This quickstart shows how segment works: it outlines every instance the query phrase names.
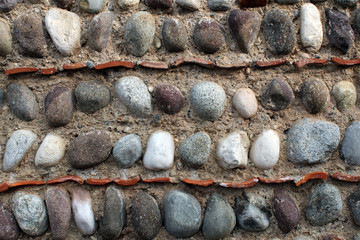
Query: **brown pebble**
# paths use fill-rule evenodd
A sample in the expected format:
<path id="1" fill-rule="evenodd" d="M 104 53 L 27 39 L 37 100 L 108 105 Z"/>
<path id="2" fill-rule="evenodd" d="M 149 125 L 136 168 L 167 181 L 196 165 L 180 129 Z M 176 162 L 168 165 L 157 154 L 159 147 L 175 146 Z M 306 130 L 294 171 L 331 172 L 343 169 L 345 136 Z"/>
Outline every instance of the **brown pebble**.
<path id="1" fill-rule="evenodd" d="M 302 88 L 302 101 L 306 109 L 309 113 L 314 114 L 321 112 L 326 106 L 326 105 L 329 100 L 330 96 L 329 91 L 326 85 L 323 81 L 319 80 L 312 80 L 305 82 Z"/>
<path id="2" fill-rule="evenodd" d="M 274 195 L 272 200 L 273 206 L 273 211 L 276 219 L 277 219 L 279 227 L 283 232 L 287 233 L 291 231 L 298 223 L 299 222 L 300 214 L 297 206 L 293 199 L 286 193 L 283 191 L 276 189 L 274 191 Z"/>
<path id="3" fill-rule="evenodd" d="M 0 204 L 0 240 L 14 240 L 18 239 L 19 235 L 19 228 L 15 219 L 11 211 L 6 207 L 4 205 L 1 201 Z"/>
<path id="4" fill-rule="evenodd" d="M 154 97 L 157 104 L 165 113 L 170 114 L 174 114 L 180 111 L 184 103 L 184 98 L 182 94 L 179 90 L 179 89 L 172 85 L 168 84 L 164 84 L 157 86 L 154 92 Z"/>
<path id="5" fill-rule="evenodd" d="M 67 9 L 71 7 L 75 1 L 76 0 L 54 0 L 54 1 L 58 7 L 65 9 Z"/>
<path id="6" fill-rule="evenodd" d="M 167 9 L 171 8 L 173 4 L 173 0 L 145 0 L 145 4 L 151 8 L 155 8 L 156 10 L 156 8 Z"/>
<path id="7" fill-rule="evenodd" d="M 194 43 L 199 50 L 206 53 L 211 54 L 216 52 L 222 48 L 225 43 L 225 41 L 224 30 L 222 26 L 214 20 L 208 18 L 204 18 L 199 21 L 196 25 L 193 32 L 193 39 Z"/>

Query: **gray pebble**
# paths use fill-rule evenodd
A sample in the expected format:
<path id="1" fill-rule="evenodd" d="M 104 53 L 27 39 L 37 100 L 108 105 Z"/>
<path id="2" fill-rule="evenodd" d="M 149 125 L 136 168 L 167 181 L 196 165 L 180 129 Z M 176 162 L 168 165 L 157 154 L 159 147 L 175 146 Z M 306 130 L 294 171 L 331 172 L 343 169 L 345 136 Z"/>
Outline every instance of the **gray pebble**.
<path id="1" fill-rule="evenodd" d="M 0 12 L 4 12 L 2 13 L 8 12 L 15 8 L 18 2 L 18 0 L 0 0 Z"/>
<path id="2" fill-rule="evenodd" d="M 225 37 L 224 32 L 225 32 L 223 28 L 219 23 L 212 19 L 208 18 L 204 18 L 197 22 L 193 31 L 193 40 L 196 47 L 201 51 L 205 53 L 211 54 L 216 52 L 222 48 L 225 43 Z"/>
<path id="3" fill-rule="evenodd" d="M 180 7 L 184 9 L 192 11 L 196 11 L 200 9 L 201 1 L 199 0 L 176 0 L 176 4 Z"/>
<path id="4" fill-rule="evenodd" d="M 118 166 L 118 167 L 123 168 L 127 168 L 131 167 L 134 163 L 140 159 L 142 155 L 142 149 L 141 140 L 139 136 L 134 134 L 129 134 L 119 139 L 115 145 L 113 149 L 113 156 L 114 160 Z"/>
<path id="5" fill-rule="evenodd" d="M 232 6 L 232 0 L 208 0 L 208 5 L 209 9 L 216 11 L 224 11 L 229 10 Z"/>
<path id="6" fill-rule="evenodd" d="M 168 18 L 164 21 L 162 29 L 162 37 L 165 48 L 170 52 L 178 52 L 183 51 L 185 50 L 188 43 L 188 37 L 185 26 L 184 25 L 179 19 L 173 18 Z"/>
<path id="7" fill-rule="evenodd" d="M 350 211 L 352 218 L 356 225 L 360 226 L 360 189 L 358 189 L 350 195 L 347 199 L 347 204 L 350 210 Z"/>
<path id="8" fill-rule="evenodd" d="M 261 98 L 261 102 L 264 108 L 275 111 L 283 110 L 289 106 L 295 98 L 295 96 L 292 89 L 286 81 L 280 78 L 276 79 L 274 79 L 274 80 L 267 84 L 262 93 Z"/>
<path id="9" fill-rule="evenodd" d="M 360 121 L 359 121 L 351 123 L 348 127 L 347 127 L 344 138 L 342 142 L 341 149 L 341 156 L 348 164 L 355 165 L 360 165 L 360 150 L 359 146 L 360 142 Z"/>
<path id="10" fill-rule="evenodd" d="M 9 106 L 12 111 L 16 117 L 22 120 L 26 121 L 30 121 L 34 120 L 37 116 L 38 112 L 38 105 L 36 101 L 36 98 L 32 91 L 25 85 L 21 83 L 11 83 L 11 84 L 7 86 L 7 98 Z"/>
<path id="11" fill-rule="evenodd" d="M 360 8 L 358 8 L 354 11 L 353 15 L 354 17 L 352 27 L 354 31 L 357 35 L 360 35 Z"/>
<path id="12" fill-rule="evenodd" d="M 302 102 L 304 106 L 309 113 L 314 114 L 321 112 L 326 106 L 330 98 L 329 90 L 324 82 L 320 80 L 310 80 L 308 81 L 307 81 L 303 84 L 301 92 L 301 96 Z"/>
<path id="13" fill-rule="evenodd" d="M 89 43 L 90 48 L 92 48 L 92 49 L 100 52 L 107 47 L 109 39 L 110 39 L 112 31 L 112 24 L 115 17 L 115 15 L 111 12 L 104 12 L 97 15 L 90 21 L 88 33 Z"/>
<path id="14" fill-rule="evenodd" d="M 3 90 L 1 88 L 0 91 L 0 110 L 2 107 L 5 99 L 5 95 Z"/>
<path id="15" fill-rule="evenodd" d="M 356 240 L 360 240 L 360 233 L 357 233 L 355 234 L 353 239 Z"/>
<path id="16" fill-rule="evenodd" d="M 79 5 L 80 9 L 89 13 L 98 13 L 104 10 L 108 1 L 109 0 L 79 0 Z"/>
<path id="17" fill-rule="evenodd" d="M 356 98 L 357 92 L 356 94 L 356 89 L 353 83 L 349 81 L 341 81 L 337 83 L 336 83 L 333 88 L 332 90 L 332 94 L 335 98 L 337 107 L 340 111 L 344 111 L 354 106 L 356 102 Z"/>
<path id="18" fill-rule="evenodd" d="M 19 236 L 19 228 L 17 223 L 12 212 L 2 203 L 4 202 L 0 202 L 0 240 L 17 240 Z"/>
<path id="19" fill-rule="evenodd" d="M 179 154 L 182 160 L 188 165 L 193 168 L 198 168 L 202 166 L 208 161 L 210 153 L 211 145 L 211 140 L 208 134 L 207 134 L 203 132 L 199 132 L 189 136 L 184 142 L 183 141 L 179 147 Z"/>
<path id="20" fill-rule="evenodd" d="M 10 30 L 10 28 L 8 24 L 4 19 L 0 19 L 0 36 L 2 36 L 0 39 L 0 56 L 5 56 L 11 52 L 12 50 L 12 36 Z"/>
<path id="21" fill-rule="evenodd" d="M 111 96 L 110 89 L 102 83 L 98 81 L 88 81 L 86 82 L 80 82 L 77 86 L 75 90 L 75 94 L 78 106 L 80 111 L 88 113 L 93 113 L 106 106 L 111 102 Z"/>
<path id="22" fill-rule="evenodd" d="M 350 7 L 355 6 L 358 1 L 359 0 L 334 0 L 336 4 L 340 5 L 342 7 L 347 8 L 345 7 Z"/>

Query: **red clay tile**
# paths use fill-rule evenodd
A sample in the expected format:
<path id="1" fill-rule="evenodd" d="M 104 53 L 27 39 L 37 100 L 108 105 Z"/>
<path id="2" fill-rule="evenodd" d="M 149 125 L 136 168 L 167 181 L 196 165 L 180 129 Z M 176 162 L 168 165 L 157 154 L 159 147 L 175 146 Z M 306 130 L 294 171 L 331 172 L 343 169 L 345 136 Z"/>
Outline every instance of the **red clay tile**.
<path id="1" fill-rule="evenodd" d="M 53 68 L 41 69 L 41 74 L 44 75 L 52 75 L 56 73 L 57 73 L 57 69 L 58 68 L 54 67 Z"/>
<path id="2" fill-rule="evenodd" d="M 112 182 L 112 180 L 108 178 L 104 179 L 96 179 L 90 178 L 86 180 L 86 184 L 93 185 L 105 185 Z"/>
<path id="3" fill-rule="evenodd" d="M 282 177 L 273 179 L 268 179 L 260 177 L 259 178 L 260 182 L 263 183 L 269 184 L 272 183 L 280 183 L 292 181 L 294 180 L 294 178 L 290 176 L 284 176 L 286 177 Z"/>
<path id="4" fill-rule="evenodd" d="M 260 180 L 256 177 L 254 177 L 246 181 L 242 182 L 223 182 L 219 184 L 219 185 L 223 187 L 238 188 L 246 188 L 251 187 L 258 183 L 259 181 Z"/>
<path id="5" fill-rule="evenodd" d="M 84 182 L 84 181 L 81 177 L 74 175 L 67 175 L 69 176 L 60 177 L 55 179 L 49 180 L 48 179 L 47 184 L 51 184 L 62 183 L 68 181 L 74 181 L 80 184 L 83 184 Z"/>
<path id="6" fill-rule="evenodd" d="M 154 182 L 161 183 L 172 183 L 172 179 L 171 181 L 170 177 L 162 177 L 158 178 L 148 179 L 143 179 L 143 182 L 148 183 L 156 183 Z"/>
<path id="7" fill-rule="evenodd" d="M 165 70 L 169 69 L 169 67 L 167 63 L 163 62 L 151 62 L 143 61 L 138 64 L 138 65 L 146 68 L 157 69 Z"/>
<path id="8" fill-rule="evenodd" d="M 182 179 L 182 181 L 188 184 L 201 186 L 205 186 L 205 187 L 213 184 L 214 181 L 212 179 L 210 180 L 198 180 L 186 179 Z"/>
<path id="9" fill-rule="evenodd" d="M 323 65 L 327 63 L 328 61 L 326 59 L 312 58 L 305 58 L 307 59 L 303 59 L 296 62 L 295 65 L 299 68 L 300 68 L 306 65 L 311 64 L 318 64 Z"/>
<path id="10" fill-rule="evenodd" d="M 113 179 L 113 183 L 114 182 L 119 185 L 124 186 L 129 186 L 137 184 L 140 180 L 140 177 L 137 176 L 137 177 L 130 179 L 121 179 L 117 178 Z"/>
<path id="11" fill-rule="evenodd" d="M 331 59 L 331 62 L 333 62 L 340 65 L 347 66 L 351 66 L 355 65 L 360 64 L 360 59 L 357 59 L 347 60 L 336 57 L 335 57 Z"/>
<path id="12" fill-rule="evenodd" d="M 288 60 L 286 59 L 277 59 L 279 60 L 265 61 L 256 61 L 256 65 L 261 68 L 274 67 L 286 64 L 287 62 L 288 64 Z"/>
<path id="13" fill-rule="evenodd" d="M 199 58 L 189 57 L 184 57 L 179 59 L 178 59 L 174 61 L 170 64 L 170 67 L 174 68 L 182 65 L 189 64 L 194 64 L 202 66 L 208 68 L 212 69 L 216 66 L 214 62 L 207 60 Z"/>
<path id="14" fill-rule="evenodd" d="M 229 64 L 221 63 L 217 62 L 216 65 L 217 68 L 224 69 L 239 69 L 244 68 L 248 66 L 248 64 L 244 62 L 239 63 L 235 63 Z"/>
<path id="15" fill-rule="evenodd" d="M 360 182 L 360 177 L 359 175 L 357 176 L 342 174 L 337 172 L 337 173 L 332 174 L 331 177 L 338 180 L 342 181 L 351 182 Z"/>
<path id="16" fill-rule="evenodd" d="M 64 70 L 73 70 L 82 69 L 87 67 L 87 65 L 83 63 L 72 63 L 70 64 L 64 64 L 63 67 Z"/>
<path id="17" fill-rule="evenodd" d="M 131 69 L 135 66 L 135 63 L 128 61 L 112 61 L 110 62 L 109 62 L 101 64 L 94 66 L 94 69 L 99 70 L 110 68 L 117 67 L 123 67 Z"/>
<path id="18" fill-rule="evenodd" d="M 9 189 L 9 185 L 8 181 L 5 182 L 0 184 L 0 192 L 3 192 Z"/>
<path id="19" fill-rule="evenodd" d="M 327 178 L 327 173 L 323 172 L 313 172 L 302 176 L 298 179 L 295 179 L 294 181 L 297 187 L 303 184 L 312 179 L 322 179 L 326 180 Z"/>
<path id="20" fill-rule="evenodd" d="M 21 182 L 16 182 L 9 185 L 10 188 L 12 188 L 20 186 L 36 185 L 44 185 L 45 183 L 45 181 L 19 181 Z"/>
<path id="21" fill-rule="evenodd" d="M 5 74 L 9 76 L 10 75 L 21 73 L 31 73 L 39 71 L 39 69 L 38 68 L 24 67 L 21 67 L 17 68 L 9 69 L 5 70 Z"/>

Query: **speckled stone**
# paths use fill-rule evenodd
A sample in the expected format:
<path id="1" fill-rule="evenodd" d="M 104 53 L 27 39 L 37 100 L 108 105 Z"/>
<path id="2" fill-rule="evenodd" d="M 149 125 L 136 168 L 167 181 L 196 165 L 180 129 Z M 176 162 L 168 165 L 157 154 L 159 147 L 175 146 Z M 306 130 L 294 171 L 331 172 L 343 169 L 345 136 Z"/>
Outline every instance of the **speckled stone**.
<path id="1" fill-rule="evenodd" d="M 236 92 L 233 97 L 233 103 L 235 108 L 241 117 L 245 118 L 249 118 L 254 117 L 256 113 L 258 108 L 258 105 L 256 97 L 254 93 L 251 89 L 247 88 L 241 88 L 236 91 Z"/>
<path id="2" fill-rule="evenodd" d="M 3 203 L 4 202 L 0 202 L 0 240 L 17 240 L 20 234 L 18 225 L 12 213 Z"/>
<path id="3" fill-rule="evenodd" d="M 232 0 L 208 0 L 208 5 L 209 9 L 216 11 L 224 11 L 229 10 L 232 6 Z"/>
<path id="4" fill-rule="evenodd" d="M 159 107 L 163 111 L 168 114 L 174 114 L 180 111 L 185 102 L 184 98 L 182 94 L 178 88 L 170 84 L 163 84 L 158 86 L 157 86 L 154 91 L 154 98 L 156 103 Z"/>
<path id="5" fill-rule="evenodd" d="M 113 19 L 114 21 L 115 15 L 111 12 L 104 12 L 99 14 L 92 18 L 89 25 L 88 35 L 88 39 L 89 45 L 92 49 L 100 52 L 107 47 L 109 39 L 110 39 L 112 31 Z"/>
<path id="6" fill-rule="evenodd" d="M 272 81 L 266 85 L 262 92 L 261 99 L 261 104 L 262 104 L 264 108 L 275 111 L 283 110 L 289 106 L 295 98 L 295 96 L 292 89 L 286 81 L 280 78 L 277 78 Z"/>
<path id="7" fill-rule="evenodd" d="M 350 195 L 347 199 L 347 204 L 350 210 L 351 215 L 353 220 L 356 225 L 360 226 L 360 189 L 358 189 Z"/>
<path id="8" fill-rule="evenodd" d="M 40 146 L 36 154 L 35 159 L 35 165 L 41 167 L 50 167 L 54 166 L 59 163 L 59 162 L 64 156 L 66 148 L 66 145 L 64 139 L 57 135 L 52 133 L 48 133 L 50 134 L 47 134 Z"/>
<path id="9" fill-rule="evenodd" d="M 18 2 L 18 0 L 0 0 L 0 12 L 5 13 L 10 11 L 15 8 Z"/>
<path id="10" fill-rule="evenodd" d="M 0 18 L 0 35 L 2 36 L 0 39 L 0 56 L 5 56 L 11 52 L 12 50 L 12 36 L 10 30 L 10 28 L 6 20 Z"/>
<path id="11" fill-rule="evenodd" d="M 196 11 L 200 9 L 201 3 L 201 1 L 199 0 L 176 0 L 176 4 L 180 7 L 186 10 L 192 11 Z"/>
<path id="12" fill-rule="evenodd" d="M 142 154 L 142 149 L 141 140 L 139 136 L 135 134 L 129 134 L 119 139 L 115 145 L 113 149 L 113 157 L 118 167 L 123 168 L 128 168 L 132 166 L 137 161 L 141 158 Z"/>
<path id="13" fill-rule="evenodd" d="M 335 98 L 337 107 L 340 111 L 344 111 L 351 108 L 355 105 L 356 101 L 356 97 L 357 93 L 356 94 L 356 89 L 353 83 L 348 81 L 341 81 L 337 83 L 336 83 L 333 88 L 332 90 L 332 94 Z"/>
<path id="14" fill-rule="evenodd" d="M 179 154 L 181 158 L 186 164 L 192 168 L 197 168 L 201 167 L 208 161 L 210 153 L 211 147 L 211 140 L 208 134 L 203 132 L 199 132 L 189 136 L 184 142 L 183 141 L 179 147 Z"/>
<path id="15" fill-rule="evenodd" d="M 274 195 L 272 200 L 273 208 L 274 215 L 278 222 L 279 227 L 283 232 L 287 233 L 291 231 L 298 224 L 300 217 L 300 213 L 298 208 L 296 204 L 292 198 L 285 192 L 281 190 L 277 189 L 274 190 Z"/>
<path id="16" fill-rule="evenodd" d="M 139 4 L 140 0 L 118 0 L 117 2 L 120 8 L 124 9 L 128 9 L 136 6 Z"/>
<path id="17" fill-rule="evenodd" d="M 111 96 L 110 89 L 101 82 L 94 80 L 95 81 L 80 82 L 77 86 L 75 90 L 75 94 L 79 110 L 86 113 L 93 113 L 106 106 L 111 102 Z"/>
<path id="18" fill-rule="evenodd" d="M 171 8 L 173 4 L 173 0 L 145 0 L 145 3 L 148 7 L 153 8 L 167 9 Z"/>
<path id="19" fill-rule="evenodd" d="M 303 84 L 301 92 L 301 96 L 302 102 L 304 106 L 309 113 L 314 114 L 321 112 L 326 106 L 330 98 L 329 90 L 324 82 L 320 80 L 308 80 Z"/>
<path id="20" fill-rule="evenodd" d="M 86 12 L 91 13 L 98 13 L 104 10 L 108 1 L 109 0 L 79 0 L 79 5 L 80 9 Z"/>
<path id="21" fill-rule="evenodd" d="M 341 156 L 348 164 L 355 165 L 360 165 L 360 150 L 359 146 L 360 142 L 360 121 L 359 121 L 351 123 L 348 127 L 347 127 L 344 138 L 341 145 Z"/>
<path id="22" fill-rule="evenodd" d="M 165 48 L 170 52 L 178 52 L 183 51 L 186 49 L 188 42 L 188 37 L 186 29 L 184 25 L 180 19 L 174 18 L 170 17 L 172 18 L 167 18 L 164 22 L 162 28 L 162 38 Z"/>
<path id="23" fill-rule="evenodd" d="M 210 54 L 214 53 L 218 51 L 222 48 L 225 43 L 225 37 L 224 32 L 225 32 L 223 28 L 219 23 L 212 19 L 208 18 L 204 18 L 197 22 L 193 31 L 193 40 L 196 47 L 201 51 L 205 53 Z"/>
<path id="24" fill-rule="evenodd" d="M 360 35 L 360 8 L 357 8 L 353 13 L 352 15 L 354 16 L 352 27 L 354 31 L 357 35 Z"/>
<path id="25" fill-rule="evenodd" d="M 355 6 L 356 4 L 359 0 L 334 0 L 336 4 L 337 4 L 344 8 Z"/>
<path id="26" fill-rule="evenodd" d="M 66 9 L 70 8 L 75 2 L 75 0 L 53 0 L 57 6 L 61 8 Z"/>

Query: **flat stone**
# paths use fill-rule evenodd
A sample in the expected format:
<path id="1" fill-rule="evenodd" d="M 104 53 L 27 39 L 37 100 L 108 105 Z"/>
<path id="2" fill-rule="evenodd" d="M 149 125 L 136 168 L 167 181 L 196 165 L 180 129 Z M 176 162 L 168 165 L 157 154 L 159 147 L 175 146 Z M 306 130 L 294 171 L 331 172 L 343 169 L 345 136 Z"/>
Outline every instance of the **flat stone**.
<path id="1" fill-rule="evenodd" d="M 66 148 L 65 141 L 59 136 L 55 134 L 51 133 L 50 133 L 48 134 L 47 134 L 39 148 L 36 154 L 35 159 L 35 165 L 41 167 L 49 167 L 54 166 L 59 163 L 59 162 L 64 156 Z"/>
<path id="2" fill-rule="evenodd" d="M 140 0 L 118 0 L 117 2 L 120 8 L 124 9 L 128 9 L 136 6 L 139 4 Z"/>
<path id="3" fill-rule="evenodd" d="M 111 12 L 104 12 L 99 14 L 92 18 L 89 25 L 88 35 L 89 41 L 89 45 L 92 49 L 100 52 L 107 47 L 109 39 L 110 39 L 112 31 L 113 20 L 115 19 L 115 15 Z"/>
<path id="4" fill-rule="evenodd" d="M 340 50 L 344 54 L 346 54 L 353 44 L 355 39 L 355 35 L 353 30 L 349 22 L 349 19 L 346 13 L 338 10 L 337 8 L 330 9 L 326 7 L 325 11 L 327 18 L 326 26 L 327 34 L 330 44 Z"/>
<path id="5" fill-rule="evenodd" d="M 263 30 L 266 41 L 272 53 L 276 55 L 285 55 L 290 54 L 293 50 L 295 46 L 296 42 L 296 35 L 292 21 L 286 11 L 277 9 L 269 10 L 265 15 L 263 22 Z"/>
<path id="6" fill-rule="evenodd" d="M 173 0 L 145 0 L 145 4 L 151 8 L 153 8 L 157 9 L 158 8 L 163 9 L 167 9 L 171 8 L 173 4 Z"/>
<path id="7" fill-rule="evenodd" d="M 145 83 L 139 78 L 134 76 L 126 76 L 128 77 L 123 77 L 118 80 L 115 85 L 115 92 L 120 101 L 123 103 L 134 116 L 144 118 L 150 116 L 153 110 L 152 102 L 152 98 Z"/>
<path id="8" fill-rule="evenodd" d="M 196 47 L 201 51 L 205 53 L 210 54 L 214 53 L 221 49 L 225 43 L 225 37 L 224 32 L 225 32 L 223 28 L 219 23 L 212 19 L 208 18 L 204 18 L 197 22 L 193 31 L 193 40 Z"/>
<path id="9" fill-rule="evenodd" d="M 317 52 L 321 47 L 323 39 L 323 31 L 320 12 L 317 7 L 313 4 L 309 3 L 304 3 L 301 8 L 301 20 L 300 31 L 301 41 L 303 46 L 307 51 L 312 52 Z"/>
<path id="10" fill-rule="evenodd" d="M 36 134 L 29 130 L 17 130 L 12 133 L 6 145 L 3 162 L 3 171 L 8 172 L 12 171 L 25 156 L 37 138 Z"/>
<path id="11" fill-rule="evenodd" d="M 236 42 L 239 47 L 243 52 L 248 53 L 252 50 L 254 43 L 258 36 L 260 30 L 262 18 L 260 14 L 254 11 L 246 11 L 238 9 L 233 9 L 235 10 L 231 10 L 228 16 L 228 24 L 231 32 Z"/>
<path id="12" fill-rule="evenodd" d="M 253 144 L 250 151 L 250 158 L 253 163 L 258 168 L 266 170 L 270 169 L 275 166 L 278 161 L 279 157 L 280 149 L 280 141 L 278 133 L 272 129 L 263 131 L 260 135 L 258 135 Z"/>
<path id="13" fill-rule="evenodd" d="M 34 94 L 27 86 L 21 83 L 12 83 L 7 86 L 6 92 L 7 90 L 7 98 L 9 106 L 15 116 L 20 119 L 26 121 L 30 121 L 34 120 L 37 116 L 38 112 L 38 106 L 35 95 Z"/>
<path id="14" fill-rule="evenodd" d="M 211 121 L 215 121 L 217 119 L 222 115 L 225 108 L 226 96 L 225 92 L 221 86 L 214 82 L 204 81 L 198 83 L 191 89 L 190 94 L 190 100 L 193 107 L 195 111 L 199 116 L 201 118 L 205 120 Z"/>
<path id="15" fill-rule="evenodd" d="M 172 167 L 174 160 L 174 141 L 172 136 L 170 133 L 163 131 L 157 131 L 151 135 L 148 141 L 146 151 L 143 158 L 144 167 L 151 170 L 162 170 L 169 169 Z"/>
<path id="16" fill-rule="evenodd" d="M 0 202 L 0 239 L 3 240 L 16 240 L 18 239 L 20 234 L 18 225 L 12 213 L 3 203 L 4 202 Z"/>
<path id="17" fill-rule="evenodd" d="M 236 91 L 236 92 L 233 97 L 233 103 L 236 110 L 242 118 L 250 118 L 256 115 L 257 109 L 258 109 L 258 105 L 256 97 L 254 93 L 251 89 L 247 88 L 241 88 Z"/>
<path id="18" fill-rule="evenodd" d="M 309 113 L 314 114 L 321 112 L 326 106 L 330 98 L 329 90 L 324 82 L 320 80 L 308 80 L 303 84 L 301 92 L 301 99 L 304 106 Z"/>
<path id="19" fill-rule="evenodd" d="M 21 191 L 18 191 L 13 195 L 12 200 L 12 208 L 16 219 L 22 231 L 31 236 L 40 236 L 44 234 L 47 229 L 49 224 L 48 219 L 46 207 L 43 201 L 40 196 L 26 193 Z"/>
<path id="20" fill-rule="evenodd" d="M 8 24 L 5 20 L 0 18 L 0 35 L 2 36 L 0 39 L 0 56 L 5 56 L 11 52 L 12 50 L 12 36 L 10 30 L 10 28 Z"/>
<path id="21" fill-rule="evenodd" d="M 284 80 L 280 78 L 277 78 L 272 81 L 266 85 L 262 92 L 261 99 L 261 103 L 265 109 L 274 110 L 272 111 L 277 111 L 285 109 L 290 105 L 295 98 L 295 96 L 292 89 L 288 83 Z"/>
<path id="22" fill-rule="evenodd" d="M 353 220 L 356 225 L 360 226 L 360 189 L 358 189 L 350 195 L 347 199 L 347 204 L 350 210 L 351 215 Z"/>
<path id="23" fill-rule="evenodd" d="M 93 131 L 81 135 L 74 139 L 71 144 L 69 149 L 68 156 L 70 164 L 73 168 L 82 169 L 89 168 L 97 165 L 101 163 L 107 159 L 110 154 L 112 148 L 111 137 L 108 131 Z"/>
<path id="24" fill-rule="evenodd" d="M 61 8 L 66 9 L 70 8 L 75 2 L 75 0 L 53 0 L 57 6 Z"/>
<path id="25" fill-rule="evenodd" d="M 360 121 L 358 121 L 350 124 L 347 128 L 341 146 L 341 156 L 348 164 L 355 165 L 360 165 L 360 150 L 359 146 L 360 142 Z"/>
<path id="26" fill-rule="evenodd" d="M 155 101 L 161 110 L 168 114 L 174 114 L 180 111 L 185 102 L 184 98 L 182 94 L 178 88 L 172 85 L 168 84 L 160 84 L 162 85 L 157 86 L 154 91 L 154 97 Z"/>
<path id="27" fill-rule="evenodd" d="M 75 54 L 80 48 L 81 26 L 80 19 L 78 15 L 72 12 L 56 8 L 51 8 L 47 13 L 45 17 L 45 24 L 48 32 L 50 36 L 56 47 L 62 55 L 66 56 L 70 56 Z"/>
<path id="28" fill-rule="evenodd" d="M 334 0 L 336 4 L 337 4 L 344 8 L 355 6 L 358 1 L 359 0 Z"/>
<path id="29" fill-rule="evenodd" d="M 105 195 L 105 203 L 103 215 L 100 220 L 99 225 L 99 231 L 102 236 L 107 239 L 115 239 L 119 237 L 123 229 L 126 224 L 127 219 L 126 218 L 126 207 L 125 200 L 121 191 L 114 187 L 107 187 Z"/>
<path id="30" fill-rule="evenodd" d="M 141 140 L 139 136 L 135 134 L 129 134 L 119 139 L 115 145 L 113 149 L 113 157 L 118 167 L 123 168 L 128 168 L 130 167 L 141 158 L 142 154 L 142 149 Z"/>
<path id="31" fill-rule="evenodd" d="M 15 8 L 18 2 L 18 0 L 0 0 L 0 12 L 5 13 L 10 11 Z"/>
<path id="32" fill-rule="evenodd" d="M 342 211 L 342 202 L 340 193 L 337 187 L 331 184 L 321 183 L 316 186 L 312 192 L 309 198 L 306 209 L 306 217 L 310 224 L 314 226 L 321 226 L 334 221 L 341 215 Z"/>
<path id="33" fill-rule="evenodd" d="M 360 8 L 358 8 L 354 11 L 353 15 L 354 17 L 352 27 L 355 33 L 359 35 L 360 35 Z"/>
<path id="34" fill-rule="evenodd" d="M 193 196 L 188 193 L 178 190 L 171 190 L 165 195 L 163 204 L 164 210 L 164 221 L 165 227 L 169 234 L 175 237 L 180 238 L 188 238 L 196 234 L 199 230 L 201 226 L 202 222 L 201 210 L 201 206 L 197 199 Z"/>
<path id="35" fill-rule="evenodd" d="M 188 37 L 186 29 L 182 21 L 176 18 L 167 18 L 164 22 L 162 28 L 162 38 L 165 48 L 170 52 L 177 52 L 184 51 L 186 48 L 188 44 Z"/>
<path id="36" fill-rule="evenodd" d="M 14 33 L 15 37 L 19 43 L 23 51 L 31 56 L 36 57 L 44 57 L 47 53 L 47 46 L 45 37 L 43 29 L 42 20 L 35 15 L 30 13 L 25 13 L 16 19 L 14 23 Z"/>
<path id="37" fill-rule="evenodd" d="M 74 96 L 73 91 L 67 88 L 68 87 L 59 86 L 52 89 L 46 96 L 44 102 L 44 106 L 45 116 L 48 123 L 51 127 L 58 127 L 63 126 L 67 124 L 72 120 L 74 110 L 74 104 L 75 100 Z"/>
<path id="38" fill-rule="evenodd" d="M 202 231 L 206 239 L 221 239 L 227 237 L 231 233 L 234 228 L 236 224 L 236 218 L 235 213 L 233 209 L 229 203 L 223 198 L 219 195 L 215 193 L 211 195 L 209 199 L 207 200 L 202 227 Z"/>
<path id="39" fill-rule="evenodd" d="M 98 13 L 104 10 L 108 1 L 109 0 L 79 0 L 79 5 L 80 9 L 86 12 L 91 13 Z"/>
<path id="40" fill-rule="evenodd" d="M 52 238 L 58 240 L 62 239 L 65 240 L 69 233 L 71 222 L 71 202 L 68 194 L 66 190 L 62 188 L 58 187 L 52 187 L 48 188 L 45 194 L 45 200 L 49 219 L 52 236 Z"/>
<path id="41" fill-rule="evenodd" d="M 292 198 L 285 192 L 281 190 L 277 189 L 274 190 L 274 195 L 272 200 L 273 208 L 274 215 L 278 222 L 279 227 L 283 232 L 287 233 L 291 231 L 298 224 L 300 217 L 300 213 L 298 208 L 296 204 Z"/>
<path id="42" fill-rule="evenodd" d="M 148 50 L 152 44 L 154 39 L 156 30 L 155 21 L 154 17 L 150 13 L 143 11 L 141 11 L 131 16 L 126 25 L 125 34 L 126 48 L 129 53 L 135 56 L 140 57 L 144 55 Z"/>
<path id="43" fill-rule="evenodd" d="M 163 219 L 162 218 L 160 209 L 158 204 L 156 200 L 152 196 L 147 193 L 143 191 L 138 191 L 135 195 L 132 202 L 132 206 L 131 210 L 132 216 L 132 222 L 134 229 L 138 236 L 142 239 L 150 240 L 155 238 L 159 232 L 162 226 Z"/>
<path id="44" fill-rule="evenodd" d="M 181 158 L 186 164 L 192 168 L 199 168 L 201 167 L 208 161 L 210 153 L 211 147 L 211 140 L 208 134 L 207 134 L 203 132 L 199 132 L 189 136 L 184 142 L 183 141 L 179 147 L 179 154 Z"/>
<path id="45" fill-rule="evenodd" d="M 225 11 L 231 9 L 232 5 L 232 1 L 230 0 L 208 0 L 208 5 L 209 9 L 216 11 Z"/>
<path id="46" fill-rule="evenodd" d="M 79 110 L 86 113 L 93 113 L 108 105 L 111 100 L 111 94 L 110 89 L 101 82 L 95 80 L 93 81 L 80 82 L 77 86 L 75 90 L 75 94 Z"/>
<path id="47" fill-rule="evenodd" d="M 357 96 L 356 89 L 353 83 L 348 81 L 340 81 L 335 84 L 332 90 L 332 94 L 335 98 L 337 107 L 340 111 L 344 111 L 351 108 L 355 105 Z"/>

